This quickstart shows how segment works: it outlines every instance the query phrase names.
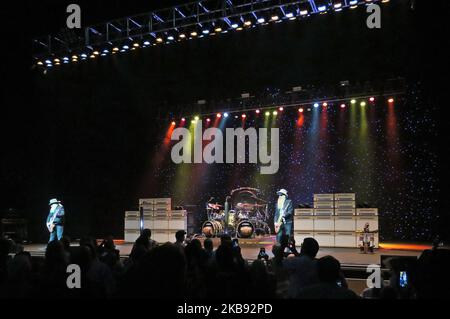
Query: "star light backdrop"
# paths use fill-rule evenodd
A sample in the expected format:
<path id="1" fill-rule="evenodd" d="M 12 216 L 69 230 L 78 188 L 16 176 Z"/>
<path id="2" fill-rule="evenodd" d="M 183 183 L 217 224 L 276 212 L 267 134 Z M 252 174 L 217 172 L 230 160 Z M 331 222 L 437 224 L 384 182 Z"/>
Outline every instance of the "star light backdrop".
<path id="1" fill-rule="evenodd" d="M 431 145 L 422 139 L 427 134 L 433 139 L 433 128 L 432 109 L 423 108 L 419 90 L 413 85 L 404 96 L 389 104 L 386 98 L 377 98 L 373 103 L 367 100 L 363 106 L 360 99 L 353 104 L 348 102 L 343 109 L 340 102 L 317 107 L 306 106 L 301 114 L 297 108 L 289 108 L 269 117 L 250 111 L 246 112 L 247 118 L 241 119 L 242 112 L 218 119 L 212 120 L 210 125 L 222 128 L 229 127 L 280 127 L 280 167 L 278 173 L 271 175 L 260 175 L 259 164 L 173 164 L 170 155 L 171 146 L 176 142 L 170 142 L 170 134 L 176 125 L 167 122 L 169 128 L 160 145 L 155 148 L 151 167 L 144 180 L 142 192 L 156 196 L 171 196 L 175 205 L 197 205 L 201 209 L 211 196 L 222 202 L 232 189 L 245 186 L 259 188 L 262 192 L 262 197 L 274 204 L 276 189 L 286 188 L 295 205 L 306 203 L 312 204 L 312 193 L 355 192 L 357 204 L 366 203 L 379 209 L 381 239 L 387 240 L 428 241 L 432 239 L 432 229 L 437 217 L 437 157 Z M 188 118 L 186 126 L 193 132 L 193 125 Z M 207 117 L 202 117 L 204 128 L 208 127 Z"/>

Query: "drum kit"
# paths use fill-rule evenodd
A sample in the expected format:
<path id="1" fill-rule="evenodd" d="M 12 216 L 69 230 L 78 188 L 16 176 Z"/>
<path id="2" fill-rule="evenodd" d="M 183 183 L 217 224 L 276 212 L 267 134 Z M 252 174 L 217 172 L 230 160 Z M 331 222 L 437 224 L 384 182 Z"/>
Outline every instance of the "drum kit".
<path id="1" fill-rule="evenodd" d="M 228 201 L 224 206 L 217 203 L 212 203 L 208 202 L 206 207 L 208 219 L 202 224 L 202 232 L 205 237 L 216 237 L 224 234 L 228 234 L 233 237 L 246 238 L 250 238 L 256 235 L 270 234 L 270 228 L 268 224 L 268 202 L 258 197 L 260 193 L 258 189 L 246 187 L 242 187 L 232 191 L 230 196 L 226 196 Z"/>

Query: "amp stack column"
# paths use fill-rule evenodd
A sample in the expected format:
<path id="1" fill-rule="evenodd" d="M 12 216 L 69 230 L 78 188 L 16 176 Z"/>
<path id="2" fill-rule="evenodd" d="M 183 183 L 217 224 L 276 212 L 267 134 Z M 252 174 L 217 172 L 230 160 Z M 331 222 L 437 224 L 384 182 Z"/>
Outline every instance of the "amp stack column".
<path id="1" fill-rule="evenodd" d="M 321 247 L 335 247 L 335 238 L 334 233 L 335 229 L 334 210 L 334 194 L 313 194 L 314 204 L 314 237 L 317 241 Z"/>
<path id="2" fill-rule="evenodd" d="M 297 246 L 301 246 L 302 243 L 305 238 L 310 237 L 314 238 L 314 208 L 298 208 L 294 210 L 294 223 L 293 227 L 294 231 L 294 238 Z"/>
<path id="3" fill-rule="evenodd" d="M 184 230 L 187 234 L 187 211 L 185 210 L 171 210 L 169 214 L 169 220 L 168 224 L 169 234 L 169 241 L 175 241 L 175 236 L 176 232 L 180 230 Z"/>
<path id="4" fill-rule="evenodd" d="M 125 211 L 124 222 L 124 241 L 127 242 L 133 242 L 139 237 L 140 233 L 140 215 L 139 211 Z"/>
<path id="5" fill-rule="evenodd" d="M 154 227 L 154 213 L 153 211 L 154 201 L 151 197 L 147 199 L 139 199 L 139 208 L 141 220 L 141 231 L 144 229 L 151 229 L 151 231 Z"/>
<path id="6" fill-rule="evenodd" d="M 171 198 L 153 198 L 153 215 L 154 217 L 152 233 L 152 239 L 160 243 L 164 243 L 172 240 L 170 236 L 169 220 L 171 212 Z"/>
<path id="7" fill-rule="evenodd" d="M 335 215 L 335 247 L 350 247 L 352 248 L 357 247 L 356 232 L 356 197 L 355 193 L 334 193 Z"/>

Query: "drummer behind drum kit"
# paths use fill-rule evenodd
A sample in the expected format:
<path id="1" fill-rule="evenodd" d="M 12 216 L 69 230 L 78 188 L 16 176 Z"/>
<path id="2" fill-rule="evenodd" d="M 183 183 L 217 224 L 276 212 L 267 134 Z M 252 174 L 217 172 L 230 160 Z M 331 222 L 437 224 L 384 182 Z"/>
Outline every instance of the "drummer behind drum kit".
<path id="1" fill-rule="evenodd" d="M 270 234 L 270 228 L 268 224 L 269 215 L 268 214 L 268 206 L 267 202 L 259 198 L 259 190 L 254 188 L 243 187 L 231 191 L 230 202 L 225 203 L 225 208 L 217 203 L 211 203 L 212 197 L 208 202 L 206 207 L 207 211 L 208 220 L 203 223 L 202 228 L 203 235 L 207 237 L 216 237 L 223 234 L 227 234 L 241 238 L 250 238 L 255 235 L 261 235 Z M 228 209 L 228 215 L 226 211 Z"/>

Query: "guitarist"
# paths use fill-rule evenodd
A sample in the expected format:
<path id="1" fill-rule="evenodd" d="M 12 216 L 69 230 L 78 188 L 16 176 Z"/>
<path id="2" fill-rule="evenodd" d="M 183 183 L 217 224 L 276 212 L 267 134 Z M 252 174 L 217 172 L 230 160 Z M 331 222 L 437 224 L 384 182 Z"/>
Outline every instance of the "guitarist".
<path id="1" fill-rule="evenodd" d="M 281 189 L 277 192 L 278 198 L 275 213 L 274 219 L 275 233 L 277 237 L 277 242 L 280 243 L 281 238 L 283 234 L 290 236 L 292 235 L 293 223 L 293 206 L 292 201 L 288 198 L 287 194 L 287 190 Z"/>
<path id="2" fill-rule="evenodd" d="M 46 225 L 49 232 L 50 236 L 49 242 L 56 240 L 61 240 L 63 235 L 64 225 L 64 214 L 65 216 L 64 207 L 58 199 L 54 198 L 49 201 L 50 210 L 46 221 Z"/>

